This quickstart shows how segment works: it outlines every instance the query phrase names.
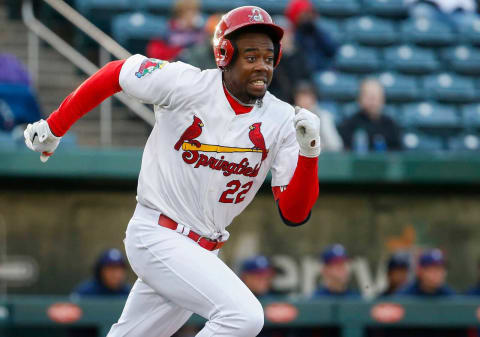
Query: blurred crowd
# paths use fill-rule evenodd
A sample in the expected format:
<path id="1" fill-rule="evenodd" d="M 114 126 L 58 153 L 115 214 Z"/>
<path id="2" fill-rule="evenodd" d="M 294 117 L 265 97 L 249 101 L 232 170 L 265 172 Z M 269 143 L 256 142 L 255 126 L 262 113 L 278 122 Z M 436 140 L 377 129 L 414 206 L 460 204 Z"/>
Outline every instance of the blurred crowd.
<path id="1" fill-rule="evenodd" d="M 443 297 L 456 295 L 475 296 L 480 296 L 480 262 L 478 266 L 478 281 L 469 289 L 463 293 L 457 292 L 446 283 L 448 267 L 447 261 L 443 251 L 437 248 L 423 250 L 417 257 L 406 251 L 394 252 L 386 262 L 385 269 L 387 281 L 385 288 L 377 294 L 377 298 L 412 296 L 423 298 Z M 327 298 L 338 299 L 353 298 L 362 299 L 362 293 L 361 289 L 352 288 L 351 275 L 351 265 L 352 261 L 343 245 L 336 243 L 325 248 L 318 256 L 318 267 L 321 272 L 320 281 L 315 291 L 307 297 L 316 300 Z M 108 249 L 99 256 L 93 267 L 93 274 L 91 278 L 79 284 L 72 292 L 72 296 L 127 296 L 130 290 L 126 280 L 128 265 L 122 253 L 117 249 Z M 275 289 L 272 283 L 278 270 L 269 258 L 263 255 L 254 255 L 244 260 L 239 264 L 238 275 L 256 297 L 262 300 L 280 298 L 287 295 Z"/>

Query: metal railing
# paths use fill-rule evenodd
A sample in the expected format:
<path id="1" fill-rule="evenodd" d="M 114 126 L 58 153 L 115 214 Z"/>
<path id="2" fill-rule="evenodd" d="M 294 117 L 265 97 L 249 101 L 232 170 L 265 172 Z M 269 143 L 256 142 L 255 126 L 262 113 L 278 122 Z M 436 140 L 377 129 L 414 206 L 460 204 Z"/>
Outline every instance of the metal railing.
<path id="1" fill-rule="evenodd" d="M 99 68 L 61 38 L 37 19 L 35 16 L 32 4 L 32 0 L 24 0 L 22 6 L 22 17 L 25 24 L 29 30 L 28 39 L 28 67 L 33 79 L 34 83 L 38 83 L 39 71 L 39 38 L 47 43 L 76 66 L 88 75 L 94 74 Z M 119 59 L 123 59 L 128 58 L 131 54 L 114 40 L 102 31 L 62 0 L 41 0 L 49 5 L 66 19 L 98 44 L 100 48 L 100 62 L 102 65 L 110 61 L 110 54 Z M 111 145 L 112 137 L 112 109 L 111 100 L 106 100 L 101 104 L 100 111 L 100 141 L 102 146 L 106 146 Z M 133 100 L 121 92 L 115 95 L 116 98 L 129 108 L 137 115 L 148 123 L 153 126 L 155 121 L 154 115 L 152 110 L 140 102 Z"/>

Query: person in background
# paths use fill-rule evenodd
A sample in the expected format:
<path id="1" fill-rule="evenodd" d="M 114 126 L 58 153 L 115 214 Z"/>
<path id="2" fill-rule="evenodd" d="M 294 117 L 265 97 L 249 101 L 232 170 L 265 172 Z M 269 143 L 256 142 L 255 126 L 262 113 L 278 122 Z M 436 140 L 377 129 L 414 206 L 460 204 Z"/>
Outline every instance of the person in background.
<path id="1" fill-rule="evenodd" d="M 386 289 L 380 295 L 380 297 L 389 296 L 393 295 L 399 290 L 404 287 L 407 282 L 410 264 L 409 257 L 408 253 L 402 252 L 396 252 L 390 256 L 387 265 L 387 280 L 388 284 Z"/>
<path id="2" fill-rule="evenodd" d="M 186 49 L 180 54 L 179 59 L 184 62 L 190 64 L 203 70 L 208 69 L 212 69 L 216 68 L 215 58 L 213 51 L 213 37 L 217 23 L 221 20 L 221 14 L 217 14 L 210 15 L 206 22 L 204 29 L 206 34 L 209 37 L 202 42 L 190 48 Z"/>
<path id="3" fill-rule="evenodd" d="M 258 255 L 247 259 L 242 262 L 241 267 L 240 277 L 245 284 L 259 300 L 275 295 L 272 289 L 272 283 L 275 272 L 268 258 L 262 255 Z"/>
<path id="4" fill-rule="evenodd" d="M 335 244 L 328 247 L 322 252 L 321 257 L 323 263 L 322 276 L 323 284 L 313 293 L 313 298 L 332 297 L 338 298 L 357 297 L 360 295 L 349 288 L 350 274 L 350 267 L 348 255 L 343 245 L 339 244 Z"/>
<path id="5" fill-rule="evenodd" d="M 188 48 L 202 42 L 205 37 L 203 26 L 203 20 L 201 15 L 199 1 L 197 0 L 177 0 L 173 7 L 173 16 L 169 23 L 169 28 L 165 42 L 163 39 L 154 39 L 148 43 L 146 52 L 149 57 L 165 60 L 173 60 L 179 55 L 184 48 Z"/>
<path id="6" fill-rule="evenodd" d="M 121 252 L 117 249 L 108 249 L 101 254 L 97 260 L 94 267 L 94 274 L 93 278 L 82 283 L 73 290 L 73 295 L 84 296 L 128 296 L 131 287 L 126 282 L 126 271 L 127 267 L 126 262 Z"/>
<path id="7" fill-rule="evenodd" d="M 446 278 L 447 274 L 446 267 L 446 263 L 443 252 L 439 249 L 431 249 L 423 252 L 419 258 L 417 270 L 417 276 L 414 281 L 398 291 L 395 295 L 406 296 L 437 297 L 454 295 L 455 293 L 446 283 Z"/>
<path id="8" fill-rule="evenodd" d="M 294 104 L 294 92 L 297 85 L 302 81 L 311 81 L 312 70 L 308 66 L 306 59 L 306 55 L 295 45 L 294 27 L 292 23 L 283 16 L 275 16 L 274 21 L 284 29 L 284 35 L 282 39 L 282 62 L 276 67 L 272 81 L 269 87 L 269 91 L 278 98 L 279 98 L 291 104 Z"/>
<path id="9" fill-rule="evenodd" d="M 477 263 L 477 281 L 476 285 L 469 289 L 465 294 L 467 295 L 480 296 L 480 259 Z"/>
<path id="10" fill-rule="evenodd" d="M 291 0 L 285 10 L 285 15 L 291 22 L 295 28 L 295 39 L 298 49 L 306 56 L 307 64 L 312 71 L 320 71 L 329 67 L 333 60 L 338 48 L 337 43 L 331 38 L 329 34 L 325 31 L 315 22 L 318 18 L 316 14 L 313 6 L 310 0 Z"/>
<path id="11" fill-rule="evenodd" d="M 325 151 L 337 152 L 343 150 L 343 142 L 336 128 L 334 119 L 330 112 L 321 108 L 318 104 L 315 89 L 309 82 L 300 82 L 295 91 L 294 98 L 294 105 L 305 108 L 314 113 L 320 118 L 321 124 L 320 122 L 321 128 L 320 133 L 322 148 Z"/>
<path id="12" fill-rule="evenodd" d="M 378 80 L 370 78 L 363 81 L 360 86 L 358 100 L 360 110 L 344 120 L 340 126 L 339 131 L 346 149 L 358 152 L 377 151 L 375 152 L 392 151 L 397 151 L 402 149 L 401 136 L 400 129 L 394 120 L 383 113 L 385 102 L 385 96 L 383 87 Z"/>

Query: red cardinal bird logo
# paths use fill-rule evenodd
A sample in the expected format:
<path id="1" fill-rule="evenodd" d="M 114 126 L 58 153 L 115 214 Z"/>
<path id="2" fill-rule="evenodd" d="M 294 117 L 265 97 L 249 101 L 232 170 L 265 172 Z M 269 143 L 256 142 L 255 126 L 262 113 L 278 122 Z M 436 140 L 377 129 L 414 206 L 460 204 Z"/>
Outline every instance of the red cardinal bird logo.
<path id="1" fill-rule="evenodd" d="M 249 127 L 250 131 L 249 133 L 249 137 L 251 141 L 254 145 L 254 149 L 262 150 L 262 161 L 266 159 L 268 152 L 266 148 L 265 141 L 260 129 L 262 123 L 254 123 Z"/>
<path id="2" fill-rule="evenodd" d="M 187 141 L 188 142 L 192 144 L 198 148 L 202 147 L 201 146 L 200 142 L 194 139 L 200 136 L 202 132 L 202 128 L 204 125 L 201 119 L 194 115 L 194 119 L 192 125 L 189 126 L 184 132 L 178 141 L 174 146 L 175 150 L 179 150 L 183 143 Z"/>

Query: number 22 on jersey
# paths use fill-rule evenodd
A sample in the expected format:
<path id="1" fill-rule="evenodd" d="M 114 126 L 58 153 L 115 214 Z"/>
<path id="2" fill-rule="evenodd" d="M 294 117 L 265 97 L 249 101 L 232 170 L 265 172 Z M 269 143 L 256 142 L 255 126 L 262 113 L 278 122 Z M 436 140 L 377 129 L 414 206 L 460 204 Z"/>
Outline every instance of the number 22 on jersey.
<path id="1" fill-rule="evenodd" d="M 249 191 L 253 184 L 253 181 L 250 181 L 242 185 L 239 180 L 232 180 L 225 185 L 228 189 L 223 192 L 219 200 L 220 202 L 225 203 L 233 203 L 237 204 L 243 201 L 245 197 L 245 194 Z"/>

